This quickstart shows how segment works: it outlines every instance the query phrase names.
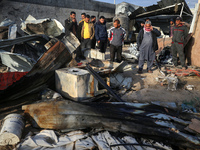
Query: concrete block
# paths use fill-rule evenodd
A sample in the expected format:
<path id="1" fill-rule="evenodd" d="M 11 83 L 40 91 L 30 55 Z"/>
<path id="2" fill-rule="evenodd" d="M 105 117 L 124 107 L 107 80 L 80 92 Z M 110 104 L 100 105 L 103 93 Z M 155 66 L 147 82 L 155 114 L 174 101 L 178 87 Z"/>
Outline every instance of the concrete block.
<path id="1" fill-rule="evenodd" d="M 99 59 L 100 60 L 105 60 L 105 53 L 98 52 L 100 51 L 96 49 L 88 49 L 90 50 L 85 50 L 84 52 L 84 56 L 87 58 Z"/>
<path id="2" fill-rule="evenodd" d="M 56 70 L 55 74 L 56 86 L 56 90 L 64 97 L 69 98 L 74 100 L 79 101 L 95 96 L 99 93 L 98 90 L 98 81 L 86 70 L 81 69 L 77 68 L 65 68 L 57 70 Z"/>

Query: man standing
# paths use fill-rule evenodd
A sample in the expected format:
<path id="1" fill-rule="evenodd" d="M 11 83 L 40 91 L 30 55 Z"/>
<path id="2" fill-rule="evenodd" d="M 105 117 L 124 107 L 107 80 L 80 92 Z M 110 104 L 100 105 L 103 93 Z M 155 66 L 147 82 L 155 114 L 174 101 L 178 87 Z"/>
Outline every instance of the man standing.
<path id="1" fill-rule="evenodd" d="M 81 40 L 81 32 L 83 23 L 85 20 L 86 15 L 87 14 L 83 13 L 81 15 L 82 20 L 79 22 L 77 33 L 77 36 L 79 40 L 80 42 Z"/>
<path id="2" fill-rule="evenodd" d="M 173 33 L 174 27 L 175 26 L 173 18 L 170 19 L 170 24 L 169 37 L 173 38 L 171 37 L 173 37 Z"/>
<path id="3" fill-rule="evenodd" d="M 146 21 L 145 24 L 144 29 L 139 32 L 137 39 L 137 45 L 140 52 L 139 61 L 139 68 L 138 73 L 142 73 L 143 71 L 143 66 L 146 59 L 147 61 L 147 71 L 150 73 L 152 73 L 152 69 L 151 71 L 153 64 L 154 59 L 155 61 L 155 52 L 158 48 L 157 39 L 157 37 L 161 35 L 160 31 L 152 27 L 151 22 L 152 21 Z"/>
<path id="4" fill-rule="evenodd" d="M 108 39 L 110 42 L 110 60 L 113 62 L 115 58 L 115 54 L 117 51 L 117 62 L 119 62 L 120 63 L 122 59 L 121 54 L 122 56 L 122 46 L 124 42 L 124 40 L 126 36 L 126 31 L 121 27 L 120 22 L 118 19 L 116 19 L 113 24 L 114 27 L 110 29 L 108 37 Z"/>
<path id="5" fill-rule="evenodd" d="M 91 21 L 94 25 L 95 28 L 96 21 L 96 17 L 95 16 L 91 16 Z"/>
<path id="6" fill-rule="evenodd" d="M 182 24 L 182 19 L 181 17 L 177 17 L 176 20 L 176 26 L 175 26 L 173 31 L 172 46 L 171 45 L 172 51 L 172 57 L 175 68 L 178 64 L 177 59 L 177 53 L 179 54 L 179 58 L 183 69 L 185 69 L 186 65 L 185 67 L 185 63 L 184 46 L 184 41 L 186 38 L 188 34 L 187 28 L 186 26 Z"/>
<path id="7" fill-rule="evenodd" d="M 96 43 L 96 42 L 95 35 L 91 42 L 91 48 L 94 49 L 95 49 Z M 92 22 L 94 26 L 94 30 L 96 27 L 96 17 L 95 16 L 91 16 L 91 22 Z"/>
<path id="8" fill-rule="evenodd" d="M 140 24 L 140 28 L 139 31 L 144 28 L 145 22 L 146 21 L 142 21 Z"/>
<path id="9" fill-rule="evenodd" d="M 101 16 L 99 20 L 96 25 L 95 32 L 96 41 L 98 42 L 100 50 L 100 52 L 105 53 L 107 46 L 107 41 L 108 37 L 105 18 L 104 16 Z"/>
<path id="10" fill-rule="evenodd" d="M 79 22 L 79 24 L 83 21 L 85 21 L 86 15 L 87 14 L 83 13 L 81 15 L 82 20 Z"/>
<path id="11" fill-rule="evenodd" d="M 72 11 L 70 14 L 70 15 L 69 19 L 66 19 L 65 22 L 65 34 L 68 35 L 69 35 L 69 32 L 72 32 L 76 37 L 77 35 L 77 31 L 78 27 L 76 19 L 76 13 Z"/>
<path id="12" fill-rule="evenodd" d="M 90 22 L 90 16 L 88 15 L 86 15 L 85 22 L 84 20 L 81 24 L 82 28 L 81 33 L 81 50 L 83 50 L 85 48 L 91 48 L 91 41 L 94 37 L 95 32 L 93 23 Z"/>

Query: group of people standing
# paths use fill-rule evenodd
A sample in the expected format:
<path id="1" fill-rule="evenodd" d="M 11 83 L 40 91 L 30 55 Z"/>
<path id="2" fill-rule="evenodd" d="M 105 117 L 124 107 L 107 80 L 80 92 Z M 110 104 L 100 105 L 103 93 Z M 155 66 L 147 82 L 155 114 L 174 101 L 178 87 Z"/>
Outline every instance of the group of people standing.
<path id="1" fill-rule="evenodd" d="M 155 51 L 158 50 L 158 46 L 157 39 L 161 34 L 158 30 L 152 27 L 152 24 L 149 18 L 147 18 L 145 22 L 141 22 L 141 28 L 138 35 L 137 40 L 137 44 L 139 52 L 140 50 L 139 62 L 139 66 L 138 73 L 143 73 L 143 66 L 145 62 L 146 60 L 147 62 L 147 71 L 148 73 L 152 73 L 153 72 L 152 69 L 153 63 L 155 59 Z M 182 69 L 186 69 L 185 61 L 184 46 L 184 42 L 188 34 L 187 25 L 188 27 L 187 23 L 183 22 L 181 17 L 177 17 L 176 20 L 175 24 L 172 18 L 170 21 L 170 28 L 169 35 L 172 39 L 172 47 L 171 45 L 172 58 L 174 66 L 175 67 L 179 66 L 178 65 L 177 53 L 179 54 L 179 58 L 182 66 Z"/>
<path id="2" fill-rule="evenodd" d="M 71 32 L 78 38 L 81 43 L 80 47 L 77 51 L 77 55 L 78 59 L 84 59 L 83 50 L 86 48 L 91 48 L 95 49 L 96 43 L 98 43 L 99 51 L 105 54 L 107 46 L 109 40 L 110 44 L 110 59 L 112 62 L 115 61 L 115 55 L 117 52 L 117 57 L 116 61 L 121 63 L 122 59 L 122 46 L 126 35 L 126 31 L 122 28 L 118 19 L 114 20 L 112 28 L 107 31 L 105 16 L 101 16 L 96 23 L 96 17 L 94 16 L 87 15 L 84 13 L 81 14 L 82 19 L 78 24 L 76 18 L 76 13 L 71 11 L 69 19 L 66 19 L 65 22 L 66 36 Z M 139 66 L 138 73 L 143 73 L 143 67 L 146 60 L 147 62 L 147 72 L 152 73 L 152 69 L 155 58 L 155 51 L 158 50 L 158 46 L 157 39 L 161 34 L 156 28 L 153 28 L 152 23 L 148 17 L 145 22 L 141 22 L 141 27 L 137 39 L 138 50 L 140 51 L 139 62 Z M 175 67 L 178 65 L 177 60 L 177 53 L 179 54 L 179 58 L 182 66 L 184 68 L 186 67 L 185 62 L 184 45 L 184 41 L 188 33 L 187 28 L 181 17 L 177 17 L 175 24 L 172 19 L 170 22 L 170 30 L 169 34 L 172 39 L 172 46 L 171 46 L 173 61 Z"/>
<path id="3" fill-rule="evenodd" d="M 105 53 L 107 48 L 108 40 L 110 43 L 110 59 L 111 61 L 115 61 L 115 53 L 117 53 L 117 62 L 121 62 L 122 58 L 121 59 L 123 41 L 124 41 L 126 35 L 126 31 L 121 27 L 120 22 L 118 19 L 114 20 L 113 26 L 115 26 L 109 30 L 109 33 L 107 30 L 105 17 L 101 15 L 99 19 L 96 23 L 96 17 L 94 16 L 87 15 L 84 13 L 81 14 L 82 19 L 78 24 L 76 18 L 76 13 L 72 11 L 69 18 L 65 20 L 65 34 L 68 35 L 70 31 L 71 32 L 78 38 L 81 43 L 81 45 L 79 49 L 77 49 L 77 55 L 78 59 L 84 59 L 83 50 L 86 48 L 91 48 L 95 49 L 96 47 L 96 43 L 98 43 L 99 50 L 101 53 Z"/>

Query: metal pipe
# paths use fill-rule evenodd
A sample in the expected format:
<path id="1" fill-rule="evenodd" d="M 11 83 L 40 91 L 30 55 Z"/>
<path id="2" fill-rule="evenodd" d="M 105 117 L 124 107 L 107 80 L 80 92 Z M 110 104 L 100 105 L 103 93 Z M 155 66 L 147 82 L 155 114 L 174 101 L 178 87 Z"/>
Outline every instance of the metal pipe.
<path id="1" fill-rule="evenodd" d="M 181 4 L 183 4 L 182 7 L 180 14 L 180 17 L 182 17 L 182 15 L 184 7 L 184 2 Z"/>
<path id="2" fill-rule="evenodd" d="M 110 88 L 98 74 L 87 64 L 86 65 L 86 69 L 93 75 L 96 80 L 98 80 L 99 83 L 106 88 L 109 93 L 118 101 L 120 102 L 124 102 L 114 91 Z"/>
<path id="3" fill-rule="evenodd" d="M 156 12 L 167 9 L 171 8 L 177 6 L 175 5 L 177 4 L 169 6 L 168 6 L 164 8 L 159 9 L 148 12 L 137 15 L 136 17 L 140 17 L 148 14 Z M 177 5 L 181 5 L 181 3 L 178 3 Z"/>

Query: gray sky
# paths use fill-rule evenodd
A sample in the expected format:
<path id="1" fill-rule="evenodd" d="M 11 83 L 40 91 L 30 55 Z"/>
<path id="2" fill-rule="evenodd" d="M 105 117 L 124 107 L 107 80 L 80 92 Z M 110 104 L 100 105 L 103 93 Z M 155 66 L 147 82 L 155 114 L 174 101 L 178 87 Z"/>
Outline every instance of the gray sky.
<path id="1" fill-rule="evenodd" d="M 148 6 L 153 4 L 157 4 L 157 1 L 161 1 L 159 0 L 116 0 L 116 4 L 123 2 L 126 2 L 141 6 Z M 199 1 L 197 0 L 186 0 L 186 1 L 188 4 L 190 8 L 194 8 L 196 3 Z M 99 1 L 110 3 L 114 3 L 114 0 L 96 0 Z"/>

